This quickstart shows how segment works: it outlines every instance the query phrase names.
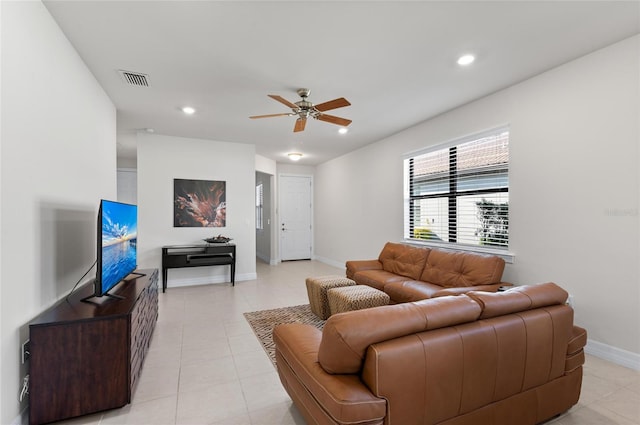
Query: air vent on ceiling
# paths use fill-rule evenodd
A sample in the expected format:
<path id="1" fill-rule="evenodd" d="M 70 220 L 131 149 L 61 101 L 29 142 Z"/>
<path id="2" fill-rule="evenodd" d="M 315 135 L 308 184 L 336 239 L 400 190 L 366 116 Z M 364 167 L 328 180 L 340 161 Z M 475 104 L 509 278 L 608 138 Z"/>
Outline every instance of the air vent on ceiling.
<path id="1" fill-rule="evenodd" d="M 119 73 L 125 82 L 130 85 L 147 87 L 150 86 L 149 81 L 148 75 L 140 73 L 121 70 L 118 70 Z"/>

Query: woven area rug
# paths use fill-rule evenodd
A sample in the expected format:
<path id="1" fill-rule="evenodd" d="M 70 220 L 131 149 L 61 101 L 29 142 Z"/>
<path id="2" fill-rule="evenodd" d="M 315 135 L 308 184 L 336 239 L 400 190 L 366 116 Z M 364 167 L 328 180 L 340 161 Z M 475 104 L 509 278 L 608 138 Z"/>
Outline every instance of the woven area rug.
<path id="1" fill-rule="evenodd" d="M 279 324 L 292 323 L 300 323 L 312 325 L 322 330 L 325 321 L 317 317 L 311 310 L 309 304 L 245 313 L 244 315 L 271 360 L 273 365 L 276 366 L 275 355 L 275 345 L 272 338 L 272 332 L 274 327 Z"/>

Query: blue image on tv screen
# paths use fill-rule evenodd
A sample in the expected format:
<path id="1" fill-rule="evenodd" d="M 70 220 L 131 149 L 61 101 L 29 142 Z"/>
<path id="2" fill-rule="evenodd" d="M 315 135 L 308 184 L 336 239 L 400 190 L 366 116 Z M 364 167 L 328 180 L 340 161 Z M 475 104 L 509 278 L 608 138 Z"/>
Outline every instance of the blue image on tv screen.
<path id="1" fill-rule="evenodd" d="M 102 293 L 106 292 L 136 269 L 137 261 L 136 249 L 137 239 L 137 206 L 109 201 L 102 201 L 102 270 L 101 275 Z"/>

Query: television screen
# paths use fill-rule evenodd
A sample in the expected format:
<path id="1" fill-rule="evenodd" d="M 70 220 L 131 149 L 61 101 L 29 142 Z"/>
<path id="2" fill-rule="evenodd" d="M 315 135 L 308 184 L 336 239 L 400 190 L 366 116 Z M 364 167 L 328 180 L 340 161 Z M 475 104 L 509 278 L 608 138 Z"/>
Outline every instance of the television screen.
<path id="1" fill-rule="evenodd" d="M 135 270 L 137 265 L 137 206 L 113 201 L 102 200 L 98 217 L 97 271 L 96 275 L 95 296 L 102 296 Z"/>

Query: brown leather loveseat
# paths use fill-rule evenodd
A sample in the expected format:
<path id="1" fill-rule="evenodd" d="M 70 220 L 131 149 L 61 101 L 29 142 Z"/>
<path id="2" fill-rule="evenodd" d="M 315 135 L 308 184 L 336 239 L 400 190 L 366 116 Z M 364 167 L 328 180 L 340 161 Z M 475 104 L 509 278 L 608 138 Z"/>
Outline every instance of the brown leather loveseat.
<path id="1" fill-rule="evenodd" d="M 309 424 L 412 425 L 536 425 L 567 410 L 579 401 L 586 330 L 573 325 L 573 309 L 566 304 L 567 293 L 554 283 L 540 285 L 515 287 L 504 292 L 476 292 L 336 314 L 328 319 L 322 331 L 305 324 L 283 324 L 274 329 L 278 373 L 285 388 Z"/>
<path id="2" fill-rule="evenodd" d="M 397 243 L 387 242 L 383 248 L 378 258 L 374 260 L 352 260 L 346 262 L 346 276 L 360 285 L 368 285 L 389 294 L 392 303 L 401 303 L 448 295 L 455 295 L 474 290 L 494 292 L 502 286 L 512 285 L 501 281 L 505 265 L 504 260 L 497 256 L 420 247 Z"/>

